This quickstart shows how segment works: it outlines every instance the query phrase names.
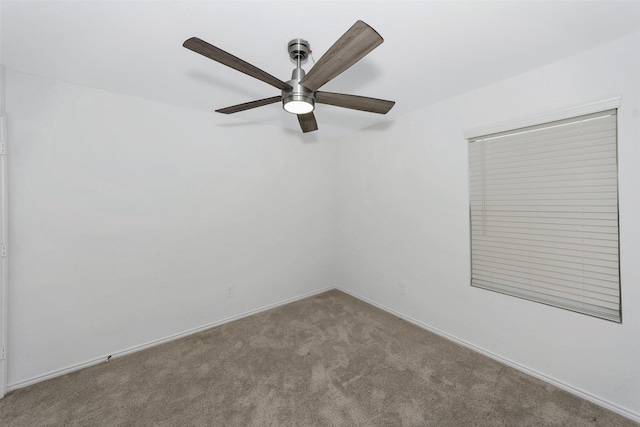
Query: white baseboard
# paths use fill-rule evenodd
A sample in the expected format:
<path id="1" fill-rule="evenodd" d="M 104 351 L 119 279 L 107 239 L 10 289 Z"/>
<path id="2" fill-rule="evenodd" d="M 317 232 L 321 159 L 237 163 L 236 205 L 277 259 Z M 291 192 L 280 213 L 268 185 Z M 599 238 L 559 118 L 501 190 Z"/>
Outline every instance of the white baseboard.
<path id="1" fill-rule="evenodd" d="M 444 338 L 471 349 L 484 355 L 546 382 L 571 393 L 637 422 L 640 422 L 640 414 L 629 409 L 610 402 L 605 399 L 593 395 L 578 388 L 548 376 L 538 371 L 522 365 L 461 339 L 419 321 L 375 301 L 345 289 L 338 286 L 336 289 L 403 319 L 417 326 L 434 333 Z"/>
<path id="2" fill-rule="evenodd" d="M 328 291 L 336 288 L 334 287 L 330 287 L 315 291 L 274 303 L 230 317 L 210 323 L 175 334 L 174 334 L 139 345 L 111 353 L 111 359 L 117 358 L 126 355 L 185 337 L 215 327 L 256 314 Z M 8 385 L 7 390 L 11 391 L 63 375 L 108 361 L 105 357 L 100 357 L 69 366 L 40 375 L 15 383 Z"/>

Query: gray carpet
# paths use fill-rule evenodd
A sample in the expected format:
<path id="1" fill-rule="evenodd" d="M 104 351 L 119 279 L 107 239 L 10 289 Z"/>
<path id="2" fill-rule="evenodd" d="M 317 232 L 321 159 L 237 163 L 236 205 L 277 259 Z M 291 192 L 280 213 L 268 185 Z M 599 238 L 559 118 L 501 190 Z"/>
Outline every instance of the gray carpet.
<path id="1" fill-rule="evenodd" d="M 0 426 L 12 426 L 358 426 L 634 426 L 634 422 L 426 331 L 338 291 L 331 291 L 121 358 L 12 392 L 0 401 Z"/>

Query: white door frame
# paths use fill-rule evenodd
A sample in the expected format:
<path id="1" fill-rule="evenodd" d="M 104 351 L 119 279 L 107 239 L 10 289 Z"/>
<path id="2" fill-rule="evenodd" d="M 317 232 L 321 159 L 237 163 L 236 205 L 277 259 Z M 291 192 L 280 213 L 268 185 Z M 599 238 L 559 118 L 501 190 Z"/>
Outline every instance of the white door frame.
<path id="1" fill-rule="evenodd" d="M 8 295 L 7 245 L 8 224 L 7 219 L 7 154 L 6 156 L 7 136 L 6 120 L 5 116 L 0 115 L 0 246 L 0 354 L 0 398 L 4 397 L 7 391 L 7 353 Z M 3 98 L 0 102 L 0 107 L 2 107 Z M 5 83 L 0 79 L 0 84 Z"/>
<path id="2" fill-rule="evenodd" d="M 7 361 L 8 313 L 8 282 L 6 249 L 8 228 L 7 227 L 7 162 L 6 158 L 7 134 L 5 111 L 6 85 L 5 87 L 6 77 L 4 66 L 0 63 L 0 177 L 0 243 L 3 249 L 0 255 L 0 398 L 4 397 L 7 391 Z"/>

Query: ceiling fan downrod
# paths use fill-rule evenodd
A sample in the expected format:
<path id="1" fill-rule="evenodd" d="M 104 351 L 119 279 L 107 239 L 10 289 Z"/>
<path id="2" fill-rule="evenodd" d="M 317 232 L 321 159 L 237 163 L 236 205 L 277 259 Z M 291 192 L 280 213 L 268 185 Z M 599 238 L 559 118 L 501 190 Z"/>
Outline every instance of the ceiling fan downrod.
<path id="1" fill-rule="evenodd" d="M 288 50 L 290 58 L 296 62 L 296 67 L 293 71 L 291 80 L 286 82 L 292 88 L 291 90 L 285 89 L 281 91 L 283 107 L 287 112 L 294 114 L 306 114 L 312 112 L 315 107 L 315 101 L 314 92 L 306 88 L 299 83 L 305 75 L 305 71 L 301 67 L 302 62 L 306 60 L 310 51 L 309 43 L 305 40 L 299 38 L 291 40 L 288 44 Z"/>

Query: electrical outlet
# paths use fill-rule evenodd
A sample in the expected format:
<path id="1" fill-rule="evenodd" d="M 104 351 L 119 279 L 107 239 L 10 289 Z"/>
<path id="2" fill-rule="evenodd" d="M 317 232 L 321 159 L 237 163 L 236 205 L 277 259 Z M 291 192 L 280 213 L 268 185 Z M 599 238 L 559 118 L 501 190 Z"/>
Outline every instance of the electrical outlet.
<path id="1" fill-rule="evenodd" d="M 233 285 L 227 285 L 226 287 L 226 291 L 225 296 L 228 298 L 234 297 L 235 293 L 235 290 Z"/>
<path id="2" fill-rule="evenodd" d="M 399 293 L 402 295 L 406 295 L 406 284 L 404 283 L 399 283 Z"/>

